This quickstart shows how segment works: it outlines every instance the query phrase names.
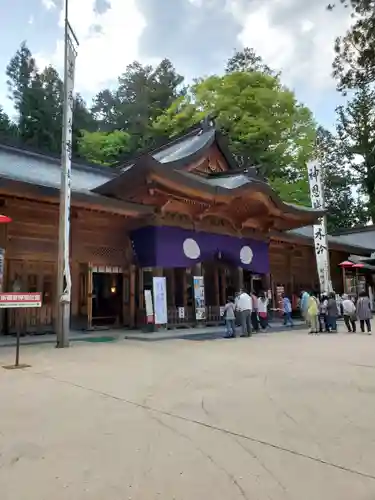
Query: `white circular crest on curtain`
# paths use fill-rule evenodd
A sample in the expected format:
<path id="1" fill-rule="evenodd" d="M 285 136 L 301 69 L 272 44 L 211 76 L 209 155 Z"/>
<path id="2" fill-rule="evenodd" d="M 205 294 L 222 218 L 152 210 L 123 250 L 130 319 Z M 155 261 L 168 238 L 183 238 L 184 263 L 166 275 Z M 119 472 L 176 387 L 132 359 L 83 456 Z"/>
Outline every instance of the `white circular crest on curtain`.
<path id="1" fill-rule="evenodd" d="M 183 245 L 183 251 L 186 257 L 190 259 L 197 259 L 200 255 L 200 249 L 198 244 L 195 240 L 191 238 L 188 238 L 184 240 Z"/>
<path id="2" fill-rule="evenodd" d="M 243 246 L 240 251 L 240 260 L 242 264 L 248 265 L 252 262 L 253 258 L 253 253 L 252 249 L 248 246 Z"/>

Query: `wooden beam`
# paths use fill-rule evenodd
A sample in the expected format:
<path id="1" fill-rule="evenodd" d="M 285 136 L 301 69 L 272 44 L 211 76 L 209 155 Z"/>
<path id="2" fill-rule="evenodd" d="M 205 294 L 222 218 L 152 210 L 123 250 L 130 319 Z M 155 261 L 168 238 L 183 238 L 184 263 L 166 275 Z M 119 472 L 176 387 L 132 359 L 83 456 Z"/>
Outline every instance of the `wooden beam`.
<path id="1" fill-rule="evenodd" d="M 101 196 L 92 196 L 92 200 L 86 199 L 86 195 L 82 193 L 78 193 L 72 192 L 71 207 L 81 208 L 98 212 L 115 214 L 135 217 L 148 214 L 153 208 L 148 209 L 131 203 Z M 59 202 L 59 190 L 53 189 L 53 194 L 45 194 L 42 187 L 34 186 L 27 189 L 25 186 L 21 185 L 16 187 L 0 186 L 0 196 L 8 197 L 22 201 L 24 200 L 58 206 Z"/>
<path id="2" fill-rule="evenodd" d="M 129 286 L 130 298 L 129 296 L 130 302 L 130 327 L 134 328 L 136 321 L 135 315 L 136 313 L 136 303 L 135 299 L 136 281 L 136 275 L 137 271 L 135 266 L 131 264 L 130 271 L 130 281 Z"/>
<path id="3" fill-rule="evenodd" d="M 213 216 L 220 216 L 220 218 L 223 214 L 222 210 L 228 209 L 228 205 L 224 204 L 212 204 L 214 205 L 210 205 L 205 209 L 204 209 L 202 213 L 201 212 L 198 217 L 201 221 L 204 217 Z M 225 211 L 224 214 L 225 216 Z"/>
<path id="4" fill-rule="evenodd" d="M 214 284 L 215 302 L 215 306 L 220 306 L 220 298 L 219 279 L 219 266 L 215 265 L 217 266 L 214 266 Z"/>

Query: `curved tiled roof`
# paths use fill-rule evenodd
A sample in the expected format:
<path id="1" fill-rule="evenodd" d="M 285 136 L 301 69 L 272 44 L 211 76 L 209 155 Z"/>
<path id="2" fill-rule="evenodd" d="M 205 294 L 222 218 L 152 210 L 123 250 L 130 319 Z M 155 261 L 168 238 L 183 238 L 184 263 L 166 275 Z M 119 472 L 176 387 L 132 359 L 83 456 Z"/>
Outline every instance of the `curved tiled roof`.
<path id="1" fill-rule="evenodd" d="M 268 196 L 282 212 L 299 217 L 307 224 L 312 223 L 325 212 L 283 202 L 266 180 L 258 175 L 255 168 L 239 169 L 233 156 L 224 143 L 223 137 L 215 128 L 212 123 L 204 122 L 200 127 L 190 130 L 186 135 L 172 141 L 161 148 L 139 157 L 121 168 L 99 167 L 73 163 L 72 168 L 72 191 L 94 198 L 99 202 L 100 198 L 122 198 L 119 194 L 132 191 L 136 182 L 143 183 L 146 175 L 151 172 L 166 182 L 173 182 L 182 193 L 185 189 L 201 193 L 213 199 L 216 195 L 224 198 L 240 196 L 256 191 L 261 192 Z M 59 189 L 61 181 L 61 171 L 59 159 L 5 146 L 0 146 L 0 151 L 7 153 L 7 159 L 0 162 L 0 178 L 49 188 Z M 215 142 L 227 162 L 229 170 L 222 174 L 205 177 L 187 171 L 183 168 L 202 157 Z"/>

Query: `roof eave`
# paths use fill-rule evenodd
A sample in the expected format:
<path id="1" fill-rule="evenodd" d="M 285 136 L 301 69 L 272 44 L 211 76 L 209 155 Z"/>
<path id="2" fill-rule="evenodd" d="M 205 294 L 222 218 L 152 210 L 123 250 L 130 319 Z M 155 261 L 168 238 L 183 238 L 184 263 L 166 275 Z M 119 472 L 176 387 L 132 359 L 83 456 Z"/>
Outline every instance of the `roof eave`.
<path id="1" fill-rule="evenodd" d="M 297 242 L 304 241 L 308 242 L 312 247 L 314 243 L 312 236 L 294 234 L 288 233 L 288 230 L 284 231 L 274 231 L 274 230 L 270 232 L 270 237 L 276 239 L 281 239 L 286 241 Z M 341 250 L 345 249 L 349 253 L 351 252 L 356 253 L 361 253 L 371 254 L 371 250 L 365 247 L 355 246 L 348 244 L 343 244 L 336 242 L 328 241 L 328 245 L 330 250 Z M 292 229 L 297 229 L 296 227 Z"/>
<path id="2" fill-rule="evenodd" d="M 132 217 L 136 217 L 145 215 L 149 215 L 153 212 L 152 207 L 148 207 L 138 204 L 126 202 L 98 195 L 96 196 L 91 192 L 72 191 L 72 199 L 71 203 L 72 207 L 91 208 L 112 213 L 116 213 Z M 60 190 L 56 187 L 39 185 L 20 181 L 16 181 L 2 178 L 0 181 L 0 195 L 17 196 L 35 201 L 42 201 L 56 203 L 59 201 Z"/>

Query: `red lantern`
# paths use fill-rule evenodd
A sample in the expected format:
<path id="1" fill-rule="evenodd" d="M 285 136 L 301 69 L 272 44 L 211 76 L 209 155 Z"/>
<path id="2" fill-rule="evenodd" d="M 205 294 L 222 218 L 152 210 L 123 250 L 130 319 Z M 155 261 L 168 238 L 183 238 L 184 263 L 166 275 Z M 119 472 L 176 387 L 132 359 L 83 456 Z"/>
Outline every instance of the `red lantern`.
<path id="1" fill-rule="evenodd" d="M 361 269 L 359 268 L 364 268 L 364 264 L 362 263 L 356 263 L 358 264 L 353 264 L 352 268 Z"/>

